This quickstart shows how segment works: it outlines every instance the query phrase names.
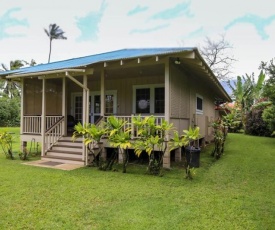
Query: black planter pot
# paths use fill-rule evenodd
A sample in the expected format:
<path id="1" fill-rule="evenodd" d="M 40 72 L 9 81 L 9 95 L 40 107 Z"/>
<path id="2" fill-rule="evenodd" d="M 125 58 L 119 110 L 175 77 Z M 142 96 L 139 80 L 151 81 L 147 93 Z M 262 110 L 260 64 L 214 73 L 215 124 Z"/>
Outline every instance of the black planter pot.
<path id="1" fill-rule="evenodd" d="M 201 149 L 199 147 L 195 147 L 189 146 L 185 148 L 186 158 L 187 163 L 192 169 L 192 167 L 199 168 L 200 164 L 200 155 Z"/>

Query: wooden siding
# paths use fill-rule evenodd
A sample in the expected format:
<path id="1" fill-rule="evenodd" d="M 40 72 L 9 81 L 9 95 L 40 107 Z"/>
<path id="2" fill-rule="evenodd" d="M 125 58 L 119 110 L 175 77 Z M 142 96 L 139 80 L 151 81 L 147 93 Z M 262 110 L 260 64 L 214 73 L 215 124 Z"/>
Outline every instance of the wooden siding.
<path id="1" fill-rule="evenodd" d="M 212 129 L 210 126 L 211 122 L 218 117 L 218 114 L 216 113 L 214 104 L 215 96 L 212 90 L 208 90 L 210 88 L 206 86 L 210 83 L 209 82 L 207 83 L 202 79 L 195 75 L 193 75 L 190 79 L 190 83 L 193 87 L 190 90 L 190 117 L 192 117 L 192 119 L 191 123 L 200 127 L 200 129 L 202 137 L 204 137 L 206 141 L 211 141 L 213 138 Z M 196 103 L 197 95 L 199 95 L 204 98 L 203 99 L 203 113 L 201 114 L 197 114 L 196 111 Z"/>
<path id="2" fill-rule="evenodd" d="M 121 78 L 117 77 L 113 78 L 108 76 L 105 79 L 105 91 L 112 90 L 117 90 L 117 115 L 128 115 L 132 114 L 133 92 L 133 85 L 141 85 L 160 84 L 164 84 L 164 76 L 159 75 L 155 76 L 149 76 L 143 75 L 145 76 L 135 77 L 130 76 L 126 78 Z M 91 77 L 88 81 L 88 88 L 90 89 L 90 93 L 93 92 L 100 92 L 100 79 Z M 68 105 L 71 105 L 71 93 L 78 93 L 76 92 L 82 93 L 81 89 L 73 83 L 70 83 L 68 93 L 69 91 L 68 100 Z M 68 107 L 68 112 L 72 111 Z"/>
<path id="3" fill-rule="evenodd" d="M 171 65 L 170 78 L 171 84 L 170 93 L 171 97 L 170 104 L 170 117 L 174 119 L 189 119 L 190 117 L 189 113 L 190 114 L 189 110 L 190 106 L 190 92 L 188 80 L 186 74 L 176 66 L 175 65 Z"/>

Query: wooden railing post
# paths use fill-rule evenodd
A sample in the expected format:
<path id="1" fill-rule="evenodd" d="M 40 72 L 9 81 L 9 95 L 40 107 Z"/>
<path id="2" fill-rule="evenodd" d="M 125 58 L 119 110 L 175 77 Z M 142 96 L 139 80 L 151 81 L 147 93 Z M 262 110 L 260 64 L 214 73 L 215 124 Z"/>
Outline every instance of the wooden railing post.
<path id="1" fill-rule="evenodd" d="M 134 139 L 134 134 L 135 132 L 134 127 L 135 129 L 133 121 L 134 116 L 132 113 L 131 118 L 131 139 Z"/>

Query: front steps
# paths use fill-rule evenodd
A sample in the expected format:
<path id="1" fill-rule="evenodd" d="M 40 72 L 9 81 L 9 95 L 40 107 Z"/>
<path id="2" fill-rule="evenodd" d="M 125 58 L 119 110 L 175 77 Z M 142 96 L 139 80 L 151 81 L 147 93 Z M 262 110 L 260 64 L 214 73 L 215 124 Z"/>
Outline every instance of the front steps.
<path id="1" fill-rule="evenodd" d="M 78 140 L 73 142 L 70 137 L 62 137 L 51 149 L 47 151 L 47 153 L 40 159 L 44 160 L 58 162 L 69 164 L 71 164 L 84 165 L 84 161 L 82 158 L 82 151 L 83 145 L 82 140 L 78 139 Z"/>

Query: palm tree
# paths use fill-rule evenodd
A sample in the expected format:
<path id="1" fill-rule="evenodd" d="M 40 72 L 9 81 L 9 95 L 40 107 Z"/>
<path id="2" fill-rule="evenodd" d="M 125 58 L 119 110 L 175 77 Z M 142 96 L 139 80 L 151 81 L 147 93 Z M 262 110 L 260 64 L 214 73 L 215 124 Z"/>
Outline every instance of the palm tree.
<path id="1" fill-rule="evenodd" d="M 68 38 L 64 36 L 64 32 L 65 33 L 60 27 L 55 24 L 50 24 L 49 26 L 49 30 L 45 29 L 44 30 L 48 37 L 49 37 L 50 41 L 50 48 L 49 52 L 48 63 L 50 62 L 51 51 L 52 47 L 52 40 L 55 39 L 62 39 L 66 40 Z"/>
<path id="2" fill-rule="evenodd" d="M 0 84 L 0 88 L 2 89 L 4 94 L 11 98 L 15 97 L 20 95 L 20 84 L 17 82 L 10 79 L 4 79 Z M 13 60 L 15 61 L 10 61 L 10 64 L 9 69 L 5 64 L 1 63 L 2 69 L 0 69 L 2 71 L 6 71 L 19 69 L 25 65 L 26 61 L 22 60 Z"/>

